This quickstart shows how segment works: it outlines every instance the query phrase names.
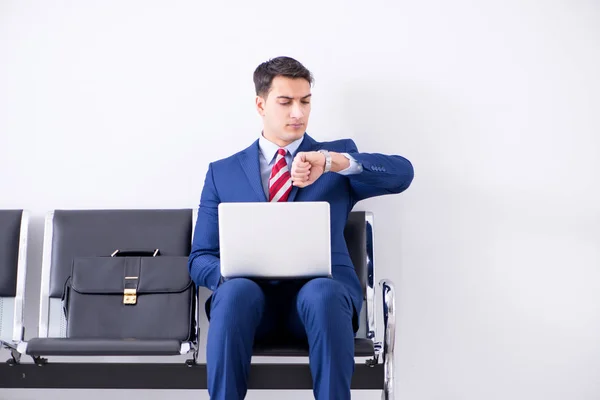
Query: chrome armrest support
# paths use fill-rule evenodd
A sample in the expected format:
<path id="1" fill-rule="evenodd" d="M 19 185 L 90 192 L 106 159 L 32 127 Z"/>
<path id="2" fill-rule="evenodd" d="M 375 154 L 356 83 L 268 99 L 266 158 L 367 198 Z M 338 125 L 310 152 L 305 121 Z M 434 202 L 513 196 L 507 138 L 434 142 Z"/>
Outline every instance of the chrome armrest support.
<path id="1" fill-rule="evenodd" d="M 195 325 L 196 323 L 195 330 L 196 335 L 192 345 L 192 359 L 186 361 L 186 364 L 190 367 L 196 365 L 198 361 L 200 342 L 200 313 L 202 308 L 201 305 L 199 291 L 197 287 L 196 289 L 195 302 L 196 308 Z"/>
<path id="2" fill-rule="evenodd" d="M 385 279 L 380 281 L 380 285 L 382 290 L 383 302 L 384 336 L 383 351 L 384 373 L 384 387 L 382 399 L 386 400 L 390 400 L 394 399 L 394 352 L 396 328 L 395 311 L 395 292 L 393 283 L 389 280 Z"/>
<path id="3" fill-rule="evenodd" d="M 367 275 L 366 296 L 367 300 L 366 305 L 367 306 L 366 313 L 368 326 L 367 329 L 367 338 L 371 339 L 375 341 L 376 332 L 375 305 L 374 270 L 374 234 L 373 230 L 374 222 L 374 214 L 371 212 L 365 212 L 366 240 L 366 257 Z"/>
<path id="4" fill-rule="evenodd" d="M 17 282 L 14 309 L 14 318 L 12 338 L 13 342 L 24 341 L 24 302 L 26 278 L 28 237 L 29 221 L 30 215 L 27 210 L 22 210 L 21 220 L 19 241 L 17 274 Z"/>
<path id="5" fill-rule="evenodd" d="M 49 336 L 49 305 L 50 301 L 49 297 L 50 279 L 50 274 L 52 259 L 52 246 L 53 238 L 54 216 L 54 211 L 50 211 L 45 215 L 44 229 L 41 279 L 40 288 L 40 296 L 38 332 L 38 337 L 45 338 Z"/>
<path id="6" fill-rule="evenodd" d="M 195 296 L 195 309 L 196 307 L 195 324 L 196 324 L 195 329 L 196 336 L 194 339 L 192 346 L 192 359 L 186 361 L 186 364 L 190 367 L 195 366 L 198 362 L 200 342 L 200 323 L 201 311 L 203 308 L 201 304 L 200 297 L 199 289 L 200 288 L 196 287 Z M 198 208 L 194 208 L 192 211 L 192 219 L 191 223 L 192 235 L 191 244 L 193 247 L 193 241 L 195 229 L 198 217 Z"/>

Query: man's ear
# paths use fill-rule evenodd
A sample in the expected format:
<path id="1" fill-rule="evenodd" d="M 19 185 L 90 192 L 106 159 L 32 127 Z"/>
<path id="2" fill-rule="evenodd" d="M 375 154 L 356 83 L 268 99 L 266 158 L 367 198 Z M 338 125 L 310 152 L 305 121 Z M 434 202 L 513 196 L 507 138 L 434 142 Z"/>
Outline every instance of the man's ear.
<path id="1" fill-rule="evenodd" d="M 256 96 L 255 103 L 256 101 L 256 107 L 258 112 L 261 116 L 265 116 L 265 111 L 266 99 L 260 96 Z"/>

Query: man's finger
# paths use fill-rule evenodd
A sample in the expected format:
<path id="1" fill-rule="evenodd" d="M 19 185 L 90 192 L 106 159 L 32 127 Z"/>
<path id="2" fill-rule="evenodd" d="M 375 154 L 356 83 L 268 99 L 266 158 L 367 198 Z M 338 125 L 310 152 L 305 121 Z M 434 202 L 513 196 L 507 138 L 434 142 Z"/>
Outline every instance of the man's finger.
<path id="1" fill-rule="evenodd" d="M 295 181 L 304 181 L 308 180 L 309 176 L 309 173 L 305 173 L 301 174 L 292 174 L 292 180 Z"/>
<path id="2" fill-rule="evenodd" d="M 305 167 L 296 167 L 291 170 L 295 173 L 300 173 L 300 174 L 309 172 L 310 170 L 309 168 Z"/>
<path id="3" fill-rule="evenodd" d="M 303 187 L 310 185 L 310 172 L 306 174 L 296 176 L 292 175 L 292 183 L 294 186 Z"/>
<path id="4" fill-rule="evenodd" d="M 304 162 L 299 161 L 295 162 L 296 167 L 303 168 L 310 168 L 311 164 L 307 162 Z"/>
<path id="5" fill-rule="evenodd" d="M 299 160 L 301 162 L 306 162 L 306 153 L 304 152 L 300 152 L 296 155 L 295 160 Z"/>
<path id="6" fill-rule="evenodd" d="M 295 156 L 293 161 L 294 163 L 305 164 L 310 164 L 306 159 L 306 153 L 304 152 L 300 152 Z"/>

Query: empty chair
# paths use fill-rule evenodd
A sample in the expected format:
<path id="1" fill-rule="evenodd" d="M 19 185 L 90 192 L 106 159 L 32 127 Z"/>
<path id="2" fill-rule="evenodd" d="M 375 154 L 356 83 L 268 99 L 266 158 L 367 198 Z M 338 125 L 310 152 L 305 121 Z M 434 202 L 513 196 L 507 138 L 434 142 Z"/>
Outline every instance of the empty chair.
<path id="1" fill-rule="evenodd" d="M 10 350 L 12 356 L 11 363 L 19 362 L 20 354 L 17 350 L 18 344 L 24 338 L 23 321 L 23 301 L 25 285 L 28 224 L 29 217 L 27 211 L 19 210 L 0 210 L 0 341 L 2 345 Z"/>
<path id="2" fill-rule="evenodd" d="M 38 337 L 28 341 L 25 351 L 39 363 L 45 363 L 43 356 L 67 356 L 100 355 L 108 356 L 165 355 L 185 354 L 191 351 L 197 356 L 197 343 L 194 311 L 196 307 L 195 288 L 187 273 L 187 258 L 190 252 L 192 229 L 192 209 L 176 210 L 57 210 L 47 215 L 45 227 L 40 298 L 40 313 Z M 187 307 L 190 311 L 180 323 L 189 325 L 187 332 L 181 333 L 181 327 L 172 327 L 169 318 Z M 165 259 L 176 260 L 178 268 L 167 274 L 162 271 L 172 266 L 156 263 Z M 174 279 L 189 283 L 175 287 L 168 281 Z M 125 264 L 116 258 L 122 254 L 130 257 Z M 161 301 L 164 293 L 172 294 L 168 301 Z M 187 297 L 178 296 L 185 290 Z M 67 318 L 68 312 L 77 317 Z M 147 251 L 149 257 L 140 257 Z M 135 330 L 138 336 L 131 336 Z M 146 330 L 136 329 L 147 326 Z"/>

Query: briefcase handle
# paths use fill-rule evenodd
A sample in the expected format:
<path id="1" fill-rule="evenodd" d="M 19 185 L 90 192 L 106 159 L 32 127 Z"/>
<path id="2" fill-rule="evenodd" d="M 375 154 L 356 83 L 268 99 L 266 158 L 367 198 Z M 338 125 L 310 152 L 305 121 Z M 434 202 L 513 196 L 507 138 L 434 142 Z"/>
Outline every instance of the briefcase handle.
<path id="1" fill-rule="evenodd" d="M 155 257 L 160 254 L 159 249 L 150 250 L 136 249 L 116 249 L 111 255 L 111 257 Z"/>

